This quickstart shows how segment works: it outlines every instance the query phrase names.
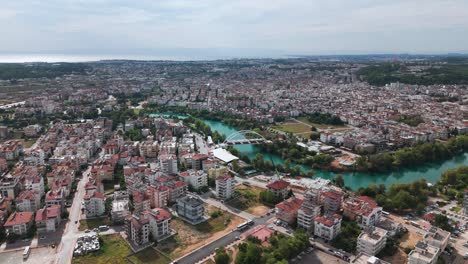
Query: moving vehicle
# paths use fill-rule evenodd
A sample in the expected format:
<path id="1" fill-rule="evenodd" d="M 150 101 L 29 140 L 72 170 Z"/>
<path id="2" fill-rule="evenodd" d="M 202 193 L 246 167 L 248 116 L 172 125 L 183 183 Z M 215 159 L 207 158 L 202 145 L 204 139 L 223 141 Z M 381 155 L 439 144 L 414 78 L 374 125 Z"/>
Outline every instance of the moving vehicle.
<path id="1" fill-rule="evenodd" d="M 25 260 L 29 257 L 31 249 L 30 250 L 30 246 L 29 246 L 25 247 L 25 248 L 23 252 L 23 260 Z"/>
<path id="2" fill-rule="evenodd" d="M 240 231 L 244 230 L 249 227 L 249 226 L 248 222 L 245 222 L 243 223 L 239 225 L 238 224 L 237 230 Z"/>

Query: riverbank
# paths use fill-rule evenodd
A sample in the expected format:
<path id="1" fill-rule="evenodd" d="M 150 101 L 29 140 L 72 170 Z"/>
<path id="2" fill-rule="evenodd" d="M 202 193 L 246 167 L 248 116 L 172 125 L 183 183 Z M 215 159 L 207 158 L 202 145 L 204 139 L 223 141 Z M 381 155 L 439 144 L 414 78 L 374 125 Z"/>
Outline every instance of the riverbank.
<path id="1" fill-rule="evenodd" d="M 433 162 L 413 167 L 408 167 L 389 172 L 336 172 L 320 170 L 316 170 L 306 166 L 293 163 L 291 163 L 291 167 L 298 165 L 304 171 L 314 170 L 314 177 L 317 177 L 331 180 L 339 174 L 343 175 L 345 185 L 353 190 L 356 190 L 362 187 L 366 187 L 372 184 L 383 184 L 388 187 L 395 183 L 408 183 L 423 178 L 431 183 L 435 183 L 441 176 L 441 174 L 447 170 L 456 168 L 463 165 L 468 165 L 468 152 L 454 156 L 453 158 L 438 162 Z M 246 156 L 252 161 L 258 153 L 262 154 L 265 161 L 272 161 L 283 166 L 285 161 L 279 156 L 263 151 L 259 147 L 252 145 L 238 145 L 234 147 L 241 153 Z M 222 135 L 228 136 L 233 133 L 239 131 L 231 126 L 218 121 L 202 119 L 211 129 L 214 132 L 215 131 Z M 161 114 L 168 115 L 176 115 L 179 119 L 185 116 L 177 113 L 166 113 Z"/>

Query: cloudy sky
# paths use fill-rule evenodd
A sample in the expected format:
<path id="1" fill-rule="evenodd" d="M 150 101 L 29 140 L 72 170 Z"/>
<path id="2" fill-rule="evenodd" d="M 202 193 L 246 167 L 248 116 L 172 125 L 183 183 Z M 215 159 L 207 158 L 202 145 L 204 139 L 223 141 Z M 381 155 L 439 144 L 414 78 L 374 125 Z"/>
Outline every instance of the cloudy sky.
<path id="1" fill-rule="evenodd" d="M 232 56 L 254 55 L 317 54 L 412 53 L 431 53 L 468 52 L 468 0 L 286 0 L 282 1 L 268 0 L 195 0 L 10 0 L 3 0 L 0 9 L 0 53 L 124 54 L 174 54 L 178 53 L 221 54 Z"/>

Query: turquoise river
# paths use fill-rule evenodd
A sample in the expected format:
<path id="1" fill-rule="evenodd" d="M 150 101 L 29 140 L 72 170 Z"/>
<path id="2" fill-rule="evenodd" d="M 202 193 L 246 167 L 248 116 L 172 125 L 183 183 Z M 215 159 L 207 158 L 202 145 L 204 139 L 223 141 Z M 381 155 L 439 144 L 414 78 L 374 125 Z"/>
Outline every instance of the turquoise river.
<path id="1" fill-rule="evenodd" d="M 395 172 L 387 173 L 364 173 L 360 172 L 344 173 L 345 185 L 355 190 L 361 187 L 366 187 L 370 184 L 385 184 L 387 187 L 394 183 L 405 183 L 424 178 L 429 182 L 434 183 L 439 179 L 441 174 L 446 170 L 455 168 L 462 165 L 468 165 L 468 153 L 466 153 L 442 162 L 427 164 L 427 165 L 404 169 Z M 246 155 L 251 159 L 259 152 L 264 156 L 265 160 L 273 160 L 275 164 L 283 164 L 284 160 L 279 157 L 262 151 L 258 148 L 251 145 L 239 145 L 235 147 L 242 153 Z M 212 130 L 227 136 L 237 131 L 236 129 L 219 121 L 203 120 L 206 124 L 210 126 Z M 330 172 L 315 170 L 314 177 L 318 177 L 328 179 L 332 179 L 337 174 Z M 301 166 L 303 170 L 310 170 L 306 166 Z"/>

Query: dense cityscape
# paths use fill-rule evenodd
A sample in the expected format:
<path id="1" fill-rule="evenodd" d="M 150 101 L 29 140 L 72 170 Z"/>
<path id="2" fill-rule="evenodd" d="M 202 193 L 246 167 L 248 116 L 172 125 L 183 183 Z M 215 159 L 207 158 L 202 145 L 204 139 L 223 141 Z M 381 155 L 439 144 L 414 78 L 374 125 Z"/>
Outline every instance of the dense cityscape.
<path id="1" fill-rule="evenodd" d="M 466 263 L 468 256 L 468 157 L 467 58 L 440 56 L 331 56 L 282 59 L 246 59 L 180 62 L 170 61 L 105 61 L 82 63 L 29 63 L 0 65 L 0 240 L 1 263 L 71 263 L 310 263 Z"/>

